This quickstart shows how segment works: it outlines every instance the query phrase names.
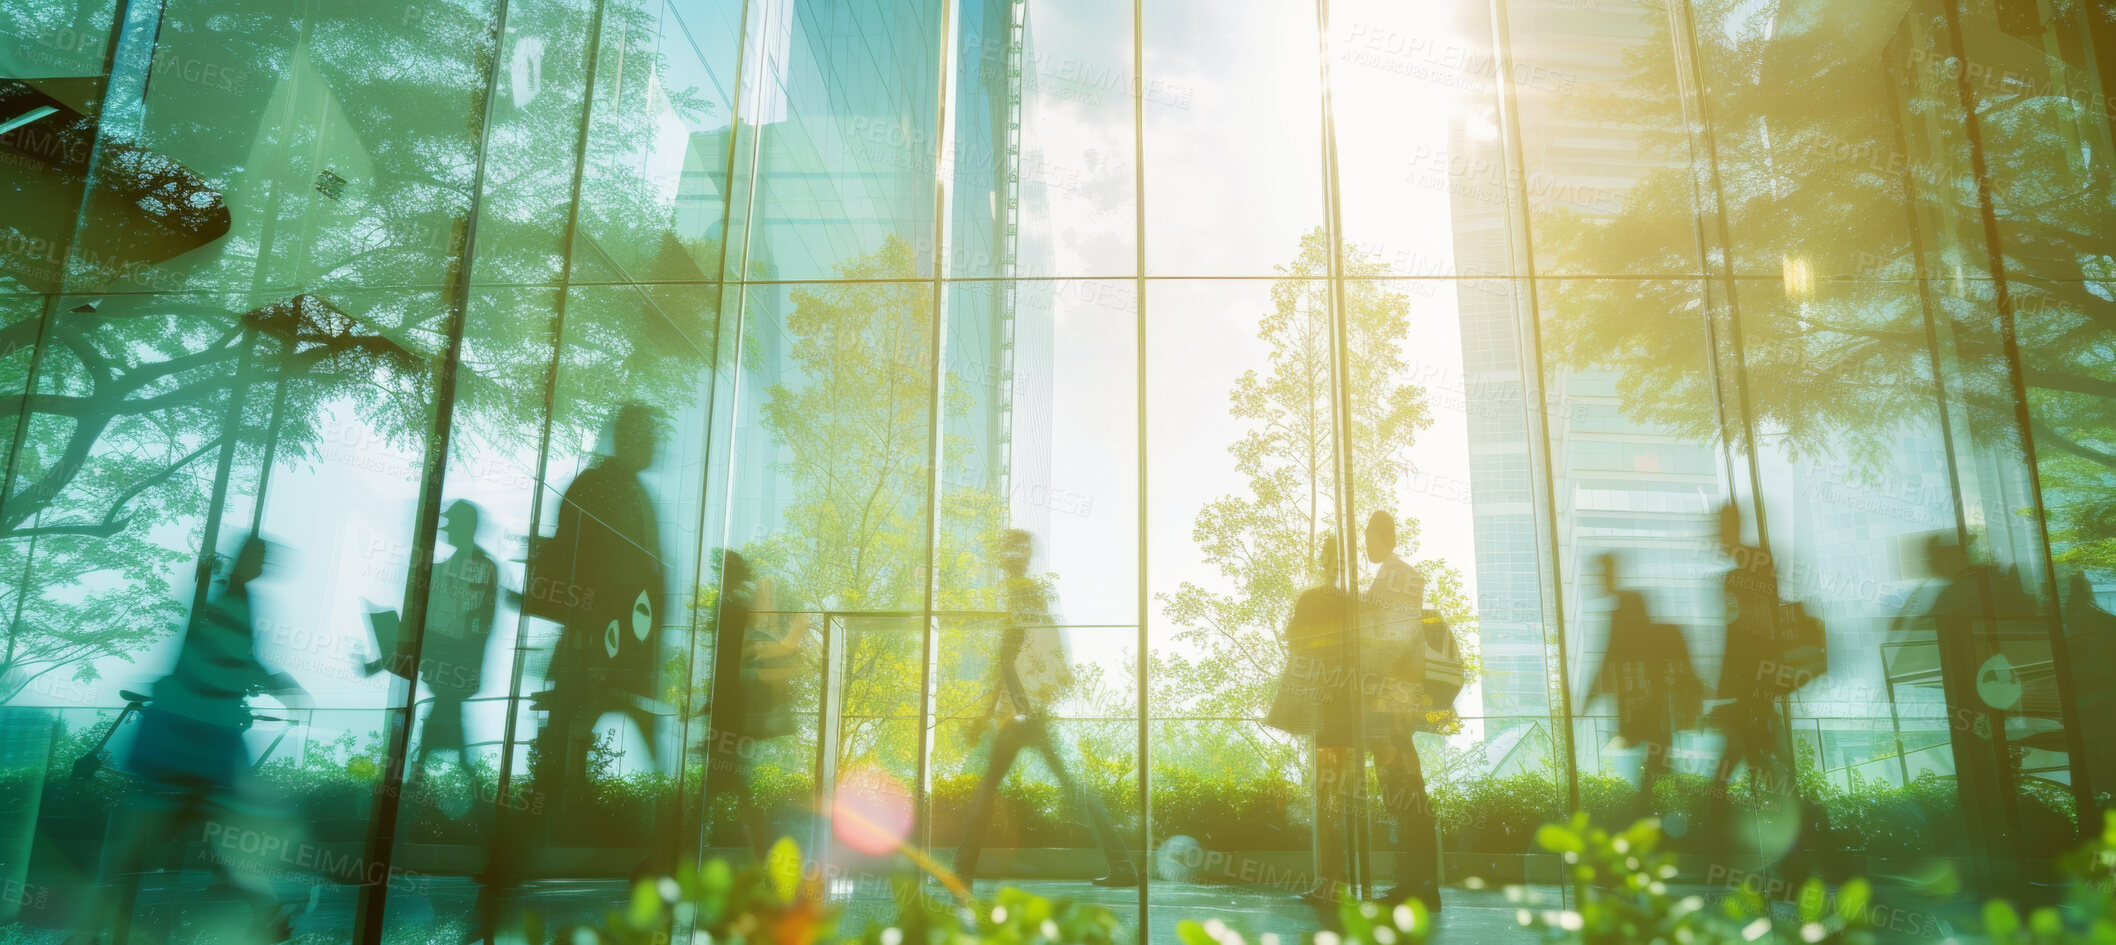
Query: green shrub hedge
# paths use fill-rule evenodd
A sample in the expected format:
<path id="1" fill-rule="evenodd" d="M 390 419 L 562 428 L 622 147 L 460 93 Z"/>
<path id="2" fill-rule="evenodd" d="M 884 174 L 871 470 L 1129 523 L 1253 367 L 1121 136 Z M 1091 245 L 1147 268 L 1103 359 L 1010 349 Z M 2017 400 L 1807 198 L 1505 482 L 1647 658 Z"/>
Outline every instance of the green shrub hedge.
<path id="1" fill-rule="evenodd" d="M 1181 834 L 1217 851 L 1306 850 L 1309 845 L 1312 800 L 1307 789 L 1281 778 L 1223 774 L 1158 763 L 1151 778 L 1156 842 Z M 1802 778 L 1813 849 L 1858 856 L 1966 855 L 1958 796 L 1951 780 L 1927 774 L 1902 787 L 1858 782 L 1847 790 L 1812 776 Z M 300 764 L 291 759 L 265 764 L 260 778 L 281 809 L 314 842 L 353 842 L 364 837 L 381 768 L 377 736 L 358 746 L 350 733 L 329 744 L 311 744 Z M 1433 785 L 1431 801 L 1447 851 L 1495 854 L 1530 852 L 1538 826 L 1566 818 L 1566 785 L 1545 775 L 1529 773 Z M 549 818 L 552 842 L 615 847 L 644 846 L 669 827 L 675 780 L 663 774 L 615 774 L 615 756 L 604 744 L 589 767 L 604 773 L 566 802 L 562 816 Z M 440 760 L 406 786 L 400 809 L 401 838 L 414 843 L 483 844 L 491 831 L 497 770 Z M 112 805 L 123 803 L 128 781 L 110 772 L 74 781 L 69 766 L 89 745 L 86 732 L 61 736 L 46 770 L 0 772 L 19 797 L 41 780 L 40 834 L 59 843 L 92 843 L 100 838 Z M 1710 783 L 1699 775 L 1673 774 L 1661 779 L 1649 799 L 1623 778 L 1585 772 L 1577 778 L 1581 809 L 1597 823 L 1629 823 L 1656 816 L 1665 824 L 1670 849 L 1683 850 L 1685 826 L 1705 823 L 1714 803 Z M 1075 804 L 1044 776 L 1018 770 L 1003 785 L 988 824 L 987 845 L 994 847 L 1084 847 L 1094 845 Z M 763 758 L 752 769 L 752 790 L 776 832 L 804 836 L 814 784 L 806 767 Z M 2033 849 L 2064 850 L 2069 844 L 2076 815 L 2062 789 L 2024 784 L 2020 819 Z M 936 775 L 931 796 L 931 846 L 945 850 L 958 843 L 980 780 L 974 772 Z M 1121 830 L 1136 838 L 1140 820 L 1135 783 L 1116 765 L 1085 765 L 1101 801 Z M 733 792 L 717 785 L 705 802 L 714 846 L 746 846 Z M 505 806 L 538 814 L 559 803 L 520 777 Z M 1737 779 L 1727 800 L 1734 805 L 1753 803 L 1747 784 Z M 694 763 L 685 774 L 685 791 L 695 791 L 707 772 Z"/>

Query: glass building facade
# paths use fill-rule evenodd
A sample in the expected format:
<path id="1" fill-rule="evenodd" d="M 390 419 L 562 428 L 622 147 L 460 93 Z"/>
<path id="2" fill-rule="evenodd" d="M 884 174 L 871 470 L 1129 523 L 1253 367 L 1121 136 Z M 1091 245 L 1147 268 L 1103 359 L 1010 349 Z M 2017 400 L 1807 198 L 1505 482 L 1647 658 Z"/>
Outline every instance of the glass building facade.
<path id="1" fill-rule="evenodd" d="M 2116 16 L 2069 0 L 1443 0 L 1238 0 L 0 0 L 0 933 L 9 941 L 521 941 L 526 915 L 555 927 L 625 908 L 639 879 L 715 858 L 745 864 L 788 836 L 851 932 L 891 921 L 906 898 L 1016 886 L 1114 909 L 1124 938 L 1174 942 L 1178 919 L 1228 917 L 1286 935 L 1318 927 L 1304 891 L 1406 887 L 1444 902 L 1443 940 L 1510 941 L 1521 902 L 1570 902 L 1561 860 L 1535 845 L 1536 826 L 1581 811 L 1610 826 L 1656 815 L 1700 892 L 1868 874 L 1903 936 L 1951 936 L 1982 896 L 2032 896 L 2116 794 Z M 1383 665 L 1394 612 L 1425 626 L 1424 657 Z"/>

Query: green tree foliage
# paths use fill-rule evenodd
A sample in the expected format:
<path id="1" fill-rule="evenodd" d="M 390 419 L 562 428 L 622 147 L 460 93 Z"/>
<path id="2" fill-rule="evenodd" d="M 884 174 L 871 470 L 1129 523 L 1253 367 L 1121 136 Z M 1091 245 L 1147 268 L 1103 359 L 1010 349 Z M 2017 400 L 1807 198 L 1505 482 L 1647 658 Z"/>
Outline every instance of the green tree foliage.
<path id="1" fill-rule="evenodd" d="M 923 602 L 928 527 L 927 496 L 932 468 L 932 397 L 933 283 L 914 279 L 912 247 L 893 236 L 877 252 L 839 265 L 841 283 L 794 291 L 784 325 L 793 372 L 768 390 L 761 419 L 784 450 L 777 470 L 789 480 L 796 496 L 784 516 L 785 529 L 752 546 L 806 606 L 852 611 L 918 610 Z M 958 397 L 947 410 L 966 409 Z"/>
<path id="2" fill-rule="evenodd" d="M 1246 494 L 1224 495 L 1207 502 L 1192 526 L 1192 540 L 1225 582 L 1216 587 L 1187 581 L 1160 597 L 1163 612 L 1178 629 L 1174 646 L 1153 654 L 1153 672 L 1163 704 L 1173 711 L 1228 718 L 1261 718 L 1271 702 L 1285 658 L 1278 637 L 1300 591 L 1321 581 L 1317 564 L 1324 535 L 1340 530 L 1336 391 L 1340 382 L 1350 387 L 1351 504 L 1361 519 L 1378 509 L 1396 513 L 1400 554 L 1411 560 L 1417 551 L 1418 521 L 1399 505 L 1397 488 L 1411 470 L 1408 452 L 1418 431 L 1432 423 L 1422 389 L 1408 380 L 1404 349 L 1412 340 L 1409 298 L 1378 279 L 1387 267 L 1351 246 L 1345 250 L 1343 294 L 1346 365 L 1338 378 L 1330 314 L 1330 244 L 1320 229 L 1306 235 L 1293 262 L 1279 266 L 1270 309 L 1260 317 L 1256 333 L 1270 352 L 1266 368 L 1243 373 L 1230 393 L 1230 413 L 1250 427 L 1229 449 L 1237 471 L 1249 480 Z M 1474 639 L 1475 621 L 1457 574 L 1441 560 L 1416 563 L 1428 578 L 1428 597 L 1463 637 Z M 1216 725 L 1191 729 L 1207 742 L 1226 737 L 1252 752 L 1270 770 L 1288 770 L 1298 762 L 1295 742 L 1242 726 Z"/>
<path id="3" fill-rule="evenodd" d="M 1776 449 L 1793 459 L 1831 458 L 1872 473 L 1897 450 L 1906 430 L 1934 431 L 1948 421 L 1959 458 L 2018 467 L 2030 434 L 2060 559 L 2102 571 L 2116 569 L 2116 263 L 2105 243 L 2116 213 L 2107 119 L 2079 89 L 2096 87 L 2091 72 L 1975 18 L 1964 23 L 1972 66 L 2019 73 L 2021 81 L 1971 82 L 1989 186 L 1980 188 L 1953 58 L 1938 5 L 1913 5 L 1904 15 L 1858 23 L 1712 0 L 1691 6 L 1695 29 L 1672 40 L 1663 10 L 1642 10 L 1644 40 L 1629 51 L 1624 71 L 1554 106 L 1562 120 L 1623 129 L 1639 140 L 1642 173 L 1620 214 L 1583 214 L 1558 204 L 1539 209 L 1533 221 L 1544 271 L 1665 278 L 1571 279 L 1549 284 L 1544 351 L 1561 366 L 1617 372 L 1626 415 L 1703 442 L 1727 437 L 1736 450 Z M 1997 226 L 1996 258 L 2008 289 L 2018 352 L 2009 352 L 1983 223 L 1986 194 Z M 1694 38 L 1702 93 L 1671 52 Z M 1684 273 L 1722 274 L 1728 267 L 1742 280 L 1705 291 Z M 1745 404 L 1761 442 L 1743 442 L 1735 403 Z M 2026 389 L 2028 430 L 2018 422 L 2016 380 Z M 1717 379 L 1706 343 L 1715 331 Z"/>
<path id="4" fill-rule="evenodd" d="M 590 31 L 588 3 L 528 2 L 509 7 L 510 46 L 496 52 L 490 8 L 475 2 L 329 11 L 255 0 L 162 10 L 143 117 L 97 122 L 100 82 L 61 78 L 31 80 L 85 117 L 56 132 L 80 149 L 103 148 L 95 166 L 82 165 L 89 194 L 137 194 L 133 208 L 98 199 L 77 229 L 73 214 L 6 214 L 0 236 L 69 260 L 62 297 L 54 261 L 29 252 L 0 258 L 0 414 L 22 438 L 0 524 L 1 701 L 50 672 L 91 681 L 101 660 L 131 657 L 171 629 L 216 486 L 227 486 L 237 515 L 254 500 L 262 468 L 330 459 L 335 448 L 359 463 L 424 454 L 450 321 L 459 308 L 466 324 L 455 386 L 452 464 L 485 471 L 497 455 L 526 482 L 539 439 L 566 241 Z M 671 119 L 698 121 L 719 108 L 693 88 L 668 82 L 652 15 L 628 3 L 605 4 L 597 81 L 655 92 L 598 101 L 588 145 L 575 263 L 601 276 L 705 281 L 718 273 L 718 238 L 676 239 L 670 193 L 640 172 L 639 142 Z M 554 444 L 580 443 L 601 424 L 607 404 L 635 400 L 673 405 L 694 394 L 696 371 L 711 360 L 715 292 L 639 297 L 578 289 L 569 298 Z M 0 34 L 23 38 L 22 50 L 92 45 L 98 69 L 108 9 L 30 1 L 0 9 Z M 141 206 L 204 240 L 175 257 L 120 250 Z M 67 187 L 65 166 L 21 175 L 10 200 Z M 536 68 L 503 68 L 487 134 L 484 87 L 496 54 Z M 473 201 L 477 203 L 474 286 L 458 293 Z M 217 482 L 216 461 L 224 443 L 233 446 L 232 476 Z M 61 56 L 26 75 L 67 74 Z M 196 221 L 221 212 L 224 232 Z M 476 172 L 482 139 L 486 170 L 481 190 Z"/>
<path id="5" fill-rule="evenodd" d="M 932 569 L 934 609 L 945 613 L 992 612 L 1001 605 L 984 546 L 1002 521 L 995 495 L 958 468 L 934 477 L 933 282 L 917 278 L 912 245 L 891 236 L 876 251 L 838 265 L 840 282 L 793 291 L 784 324 L 789 369 L 768 390 L 760 417 L 780 449 L 775 467 L 791 494 L 778 531 L 751 542 L 744 552 L 777 581 L 776 608 L 848 614 L 842 681 L 841 763 L 873 762 L 900 773 L 916 770 L 926 582 Z M 939 706 L 943 716 L 965 714 L 990 684 L 988 674 L 976 671 L 980 642 L 995 647 L 994 622 L 950 621 L 942 654 Z M 951 372 L 941 379 L 943 425 L 970 412 L 972 400 Z M 941 444 L 945 462 L 971 454 L 960 434 L 949 433 Z M 798 698 L 815 699 L 813 674 Z M 771 371 L 752 356 L 751 369 Z"/>

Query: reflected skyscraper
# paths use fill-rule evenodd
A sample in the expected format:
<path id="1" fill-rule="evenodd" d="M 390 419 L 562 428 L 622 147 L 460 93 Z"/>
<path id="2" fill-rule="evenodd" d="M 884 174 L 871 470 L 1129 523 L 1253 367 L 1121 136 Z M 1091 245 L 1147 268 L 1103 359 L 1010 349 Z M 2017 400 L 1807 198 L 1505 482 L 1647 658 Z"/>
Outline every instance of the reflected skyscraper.
<path id="1" fill-rule="evenodd" d="M 1509 176 L 1517 162 L 1504 148 L 1503 116 L 1489 109 L 1458 117 L 1449 127 L 1449 180 L 1457 275 L 1469 279 L 1458 287 L 1478 564 L 1479 609 L 1486 666 L 1482 711 L 1500 727 L 1549 717 L 1555 701 L 1549 664 L 1556 658 L 1543 568 L 1559 567 L 1564 627 L 1580 627 L 1597 600 L 1586 564 L 1603 551 L 1624 551 L 1631 588 L 1654 597 L 1655 613 L 1703 639 L 1718 616 L 1701 603 L 1710 574 L 1695 559 L 1709 544 L 1699 524 L 1725 488 L 1718 451 L 1669 430 L 1626 418 L 1619 398 L 1620 371 L 1574 369 L 1530 360 L 1536 318 L 1555 325 L 1564 317 L 1555 293 L 1488 277 L 1513 271 L 1531 236 L 1522 228 L 1529 215 L 1559 211 L 1590 220 L 1620 218 L 1630 187 L 1658 166 L 1642 158 L 1641 131 L 1576 115 L 1564 92 L 1620 80 L 1627 73 L 1626 52 L 1650 40 L 1652 23 L 1644 17 L 1601 17 L 1565 0 L 1508 4 L 1509 25 L 1520 43 L 1511 54 L 1541 79 L 1521 83 L 1515 121 L 1538 132 L 1525 142 L 1518 179 Z M 1558 560 L 1550 563 L 1537 528 L 1536 444 L 1547 435 Z M 1600 652 L 1568 652 L 1567 673 L 1600 663 Z M 1523 410 L 1527 390 L 1541 391 L 1541 418 Z M 1544 255 L 1537 265 L 1562 271 L 1565 261 Z M 1524 385 L 1523 370 L 1543 372 L 1533 387 Z M 1592 34 L 1591 41 L 1569 41 L 1573 30 Z"/>

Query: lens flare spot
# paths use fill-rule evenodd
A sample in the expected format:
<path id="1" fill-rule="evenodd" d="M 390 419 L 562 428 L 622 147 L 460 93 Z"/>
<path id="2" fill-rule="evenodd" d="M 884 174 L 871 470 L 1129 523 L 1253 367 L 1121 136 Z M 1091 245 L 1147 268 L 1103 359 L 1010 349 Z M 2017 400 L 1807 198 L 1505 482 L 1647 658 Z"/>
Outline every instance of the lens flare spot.
<path id="1" fill-rule="evenodd" d="M 840 781 L 833 803 L 833 830 L 837 840 L 856 852 L 874 856 L 886 855 L 896 850 L 910 834 L 913 817 L 912 799 L 902 783 L 879 768 L 865 767 L 850 773 Z"/>

